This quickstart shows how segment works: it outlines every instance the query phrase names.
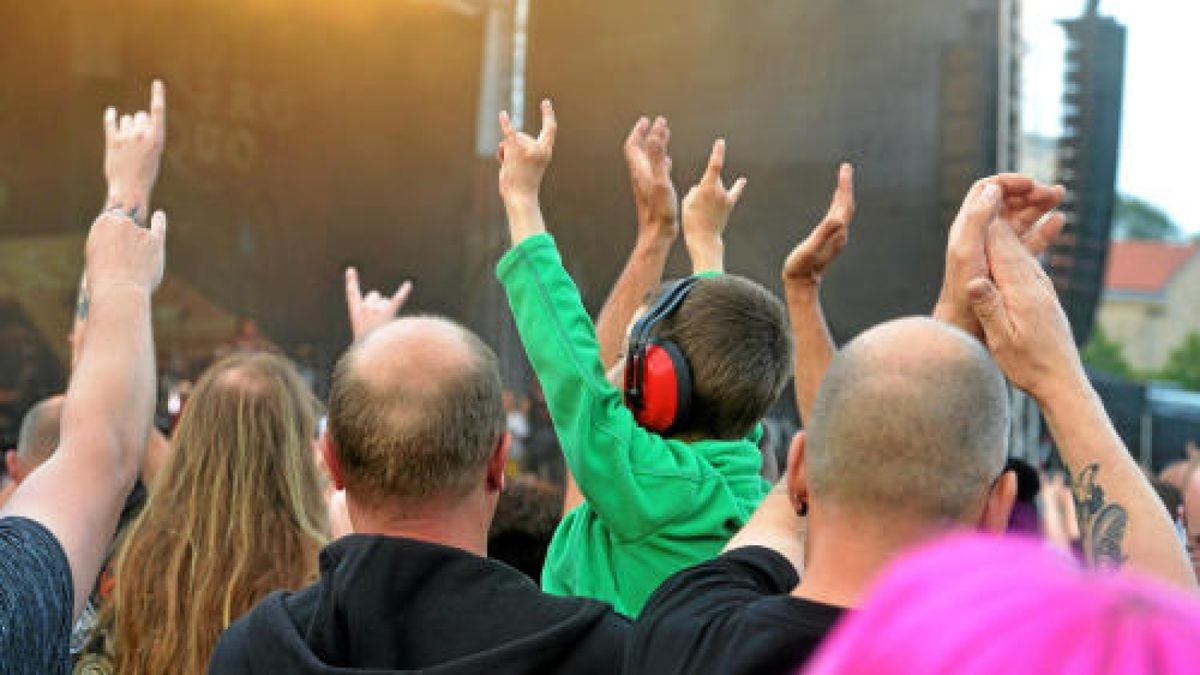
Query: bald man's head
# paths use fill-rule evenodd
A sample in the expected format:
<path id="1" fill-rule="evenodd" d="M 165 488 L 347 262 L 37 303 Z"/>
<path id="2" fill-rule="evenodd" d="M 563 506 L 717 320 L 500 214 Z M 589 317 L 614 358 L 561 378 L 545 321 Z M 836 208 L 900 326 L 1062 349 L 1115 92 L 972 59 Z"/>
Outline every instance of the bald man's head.
<path id="1" fill-rule="evenodd" d="M 17 449 L 17 455 L 26 471 L 31 471 L 49 458 L 59 443 L 63 397 L 59 395 L 45 399 L 34 406 L 25 414 L 20 429 Z"/>
<path id="2" fill-rule="evenodd" d="M 351 347 L 337 364 L 330 390 L 329 428 L 348 493 L 361 501 L 402 505 L 417 504 L 432 497 L 454 499 L 465 495 L 483 480 L 486 464 L 503 432 L 505 420 L 498 367 L 494 353 L 471 332 L 447 320 L 428 316 L 400 319 L 374 331 Z"/>
<path id="3" fill-rule="evenodd" d="M 859 336 L 838 353 L 823 380 L 809 427 L 805 464 L 808 487 L 812 499 L 857 516 L 883 518 L 905 517 L 931 521 L 963 519 L 981 500 L 994 480 L 1002 473 L 1007 452 L 1009 414 L 1004 378 L 982 345 L 963 332 L 930 319 L 913 318 L 887 322 Z"/>

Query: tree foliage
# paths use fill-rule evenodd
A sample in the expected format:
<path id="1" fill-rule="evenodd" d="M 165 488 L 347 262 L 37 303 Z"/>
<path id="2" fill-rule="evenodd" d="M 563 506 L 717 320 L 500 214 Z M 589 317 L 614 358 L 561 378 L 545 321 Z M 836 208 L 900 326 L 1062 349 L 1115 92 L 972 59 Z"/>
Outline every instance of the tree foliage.
<path id="1" fill-rule="evenodd" d="M 1185 388 L 1194 391 L 1200 391 L 1200 332 L 1192 331 L 1185 338 L 1181 344 L 1172 351 L 1161 374 L 1163 378 L 1176 382 Z"/>
<path id="2" fill-rule="evenodd" d="M 1160 241 L 1168 242 L 1180 240 L 1183 235 L 1178 225 L 1164 212 L 1158 207 L 1137 197 L 1126 195 L 1118 195 L 1113 220 L 1113 233 L 1115 238 Z"/>
<path id="3" fill-rule="evenodd" d="M 1126 378 L 1133 378 L 1133 370 L 1124 355 L 1121 345 L 1108 337 L 1101 326 L 1097 324 L 1088 343 L 1081 352 L 1081 358 L 1088 367 L 1111 375 Z"/>

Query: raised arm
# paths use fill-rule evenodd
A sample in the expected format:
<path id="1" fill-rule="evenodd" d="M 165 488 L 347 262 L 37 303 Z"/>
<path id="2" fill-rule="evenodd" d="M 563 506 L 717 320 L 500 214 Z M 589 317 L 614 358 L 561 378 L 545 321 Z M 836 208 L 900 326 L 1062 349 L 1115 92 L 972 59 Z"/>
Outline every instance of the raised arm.
<path id="1" fill-rule="evenodd" d="M 150 295 L 162 279 L 166 218 L 157 212 L 148 231 L 121 214 L 103 213 L 93 225 L 87 241 L 86 262 L 91 306 L 87 330 L 90 338 L 83 343 L 67 392 L 62 416 L 60 444 L 49 460 L 30 475 L 7 504 L 2 515 L 22 516 L 39 522 L 54 534 L 65 552 L 73 575 L 75 615 L 81 610 L 94 583 L 116 527 L 120 510 L 141 464 L 152 419 L 155 395 L 154 359 L 150 320 Z"/>
<path id="2" fill-rule="evenodd" d="M 628 260 L 597 317 L 595 328 L 602 362 L 606 372 L 619 366 L 626 329 L 647 295 L 660 283 L 670 252 L 679 231 L 679 207 L 675 187 L 671 177 L 672 161 L 668 153 L 670 130 L 666 119 L 660 116 L 651 124 L 645 116 L 638 120 L 625 142 L 624 153 L 629 168 L 638 224 L 637 238 Z M 568 468 L 564 493 L 563 514 L 568 513 L 584 501 L 584 497 Z"/>
<path id="3" fill-rule="evenodd" d="M 114 107 L 108 107 L 104 114 L 105 148 L 104 171 L 106 186 L 106 197 L 103 210 L 123 213 L 141 225 L 145 224 L 165 145 L 167 125 L 167 113 L 164 84 L 156 79 L 152 83 L 149 111 L 119 117 Z M 142 480 L 148 486 L 152 486 L 159 471 L 169 456 L 170 442 L 155 428 L 151 427 L 141 471 Z M 81 279 L 70 338 L 72 371 L 76 366 L 85 336 L 90 303 L 88 294 L 87 277 L 85 273 Z"/>
<path id="4" fill-rule="evenodd" d="M 724 139 L 717 139 L 714 143 L 706 170 L 700 182 L 689 190 L 682 203 L 683 217 L 682 224 L 687 251 L 692 262 L 694 274 L 724 272 L 724 249 L 723 234 L 733 210 L 740 200 L 748 180 L 743 177 L 737 178 L 729 189 L 725 188 L 721 176 L 725 163 L 726 143 Z"/>
<path id="5" fill-rule="evenodd" d="M 149 214 L 151 196 L 157 177 L 166 140 L 166 111 L 165 88 L 160 80 L 152 82 L 149 113 L 140 111 L 132 115 L 119 115 L 114 107 L 106 108 L 103 118 L 105 137 L 104 173 L 106 184 L 106 196 L 102 212 L 114 211 L 122 213 L 143 226 Z M 83 339 L 89 308 L 86 273 L 81 279 L 70 338 L 72 369 L 75 365 Z"/>
<path id="6" fill-rule="evenodd" d="M 793 340 L 795 346 L 794 383 L 797 407 L 803 421 L 807 424 L 820 384 L 836 350 L 828 329 L 820 302 L 820 286 L 826 270 L 848 241 L 849 229 L 855 210 L 852 165 L 844 162 L 839 169 L 837 185 L 825 217 L 789 255 L 784 264 L 782 276 Z"/>
<path id="7" fill-rule="evenodd" d="M 965 293 L 985 335 L 986 343 L 1009 380 L 1038 402 L 1072 477 L 1084 550 L 1089 561 L 1099 567 L 1128 566 L 1187 588 L 1195 588 L 1196 580 L 1182 546 L 1155 493 L 1120 440 L 1084 372 L 1071 332 L 1050 279 L 1023 243 L 1016 230 L 997 217 L 1002 193 L 997 185 L 984 186 L 969 208 L 966 226 L 985 230 L 987 262 L 991 275 L 981 274 L 966 282 Z"/>
<path id="8" fill-rule="evenodd" d="M 629 170 L 636 208 L 638 225 L 637 238 L 628 260 L 597 317 L 596 330 L 603 366 L 609 370 L 618 363 L 626 329 L 647 295 L 659 284 L 671 249 L 679 230 L 679 207 L 675 188 L 671 178 L 672 163 L 668 153 L 670 130 L 665 118 L 657 117 L 652 124 L 644 116 L 636 124 L 625 142 L 624 151 Z"/>

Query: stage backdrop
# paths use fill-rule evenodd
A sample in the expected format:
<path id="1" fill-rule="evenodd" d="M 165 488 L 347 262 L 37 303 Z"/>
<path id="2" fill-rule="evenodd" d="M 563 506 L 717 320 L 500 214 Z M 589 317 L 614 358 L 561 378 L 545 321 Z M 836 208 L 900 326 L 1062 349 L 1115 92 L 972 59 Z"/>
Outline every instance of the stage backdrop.
<path id="1" fill-rule="evenodd" d="M 497 343 L 511 371 L 512 337 L 491 270 L 497 252 L 486 234 L 499 227 L 493 163 L 474 154 L 484 20 L 439 3 L 404 0 L 111 0 L 0 2 L 0 237 L 44 257 L 57 255 L 65 235 L 82 236 L 103 200 L 101 110 L 110 103 L 126 110 L 144 106 L 152 76 L 168 82 L 170 138 L 154 204 L 170 214 L 169 272 L 187 299 L 159 308 L 158 320 L 173 322 L 167 352 L 203 351 L 187 331 L 253 316 L 269 339 L 290 350 L 309 345 L 323 368 L 347 343 L 340 269 L 355 262 L 368 286 L 416 281 L 411 308 L 462 317 Z M 825 210 L 839 160 L 857 163 L 859 210 L 849 247 L 831 275 L 825 299 L 839 339 L 889 316 L 929 310 L 940 278 L 943 241 L 950 216 L 972 178 L 994 169 L 998 119 L 998 1 L 925 0 L 899 5 L 893 0 L 533 0 L 529 28 L 528 110 L 543 96 L 553 96 L 561 119 L 560 143 L 544 194 L 550 222 L 591 309 L 599 306 L 633 240 L 634 218 L 620 146 L 637 114 L 667 114 L 675 131 L 672 147 L 681 196 L 699 173 L 714 136 L 728 137 L 730 172 L 749 176 L 750 186 L 729 230 L 729 268 L 774 286 L 783 256 Z M 44 267 L 46 279 L 11 279 L 1 290 L 60 356 L 80 261 Z M 32 303 L 29 284 L 46 290 Z"/>
<path id="2" fill-rule="evenodd" d="M 747 2 L 736 0 L 609 0 L 534 1 L 530 29 L 530 100 L 552 95 L 560 122 L 559 143 L 544 198 L 568 259 L 578 268 L 593 301 L 599 301 L 633 239 L 634 226 L 620 144 L 638 114 L 666 114 L 673 130 L 672 151 L 680 196 L 700 176 L 714 137 L 728 138 L 727 182 L 740 173 L 750 180 L 744 199 L 731 221 L 727 243 L 728 269 L 776 286 L 782 259 L 826 211 L 840 160 L 855 162 L 858 206 L 849 245 L 831 273 L 824 297 L 833 331 L 841 340 L 888 317 L 930 311 L 941 279 L 945 232 L 970 182 L 995 169 L 998 123 L 1000 1 L 788 0 Z M 687 270 L 680 258 L 673 271 Z"/>

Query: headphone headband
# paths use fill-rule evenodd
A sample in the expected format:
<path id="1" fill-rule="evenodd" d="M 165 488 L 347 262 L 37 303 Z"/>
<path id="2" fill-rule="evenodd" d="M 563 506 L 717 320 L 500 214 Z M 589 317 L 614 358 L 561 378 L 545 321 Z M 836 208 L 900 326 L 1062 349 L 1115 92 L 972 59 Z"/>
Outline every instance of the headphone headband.
<path id="1" fill-rule="evenodd" d="M 676 281 L 664 292 L 650 309 L 640 318 L 631 331 L 631 348 L 634 344 L 643 345 L 649 341 L 650 334 L 654 327 L 678 308 L 698 281 L 699 277 L 691 276 Z"/>

